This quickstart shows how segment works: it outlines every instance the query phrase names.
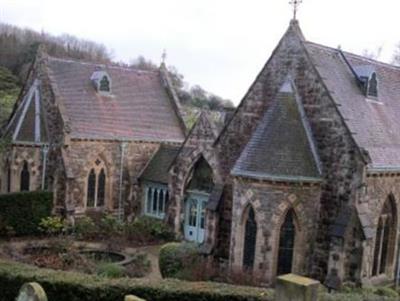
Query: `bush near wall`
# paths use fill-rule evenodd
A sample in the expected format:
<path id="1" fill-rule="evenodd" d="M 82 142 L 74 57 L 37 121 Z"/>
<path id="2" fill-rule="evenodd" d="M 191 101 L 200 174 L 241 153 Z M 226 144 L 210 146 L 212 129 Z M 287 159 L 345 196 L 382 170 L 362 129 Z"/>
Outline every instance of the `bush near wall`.
<path id="1" fill-rule="evenodd" d="M 39 191 L 35 192 L 22 192 L 6 194 L 0 194 L 0 234 L 4 235 L 8 231 L 12 231 L 17 235 L 29 235 L 39 233 L 38 226 L 42 218 L 50 216 L 52 211 L 53 199 L 52 193 L 48 192 Z"/>
<path id="2" fill-rule="evenodd" d="M 172 243 L 168 243 L 162 246 L 160 250 L 159 259 L 159 264 L 160 272 L 163 278 L 173 278 L 189 280 L 193 280 L 190 275 L 193 274 L 193 270 L 197 265 L 202 263 L 200 254 L 198 248 L 194 243 L 185 242 L 181 243 L 173 242 Z"/>
<path id="3" fill-rule="evenodd" d="M 13 300 L 17 296 L 19 288 L 26 282 L 35 281 L 41 284 L 45 290 L 49 300 L 66 301 L 121 301 L 125 295 L 133 294 L 148 301 L 223 301 L 227 300 L 236 301 L 269 301 L 273 300 L 272 292 L 266 289 L 258 288 L 236 286 L 219 283 L 205 282 L 188 282 L 176 280 L 162 280 L 155 283 L 145 279 L 131 279 L 127 278 L 109 279 L 77 273 L 51 270 L 38 268 L 24 264 L 8 261 L 0 260 L 0 301 L 6 301 Z"/>

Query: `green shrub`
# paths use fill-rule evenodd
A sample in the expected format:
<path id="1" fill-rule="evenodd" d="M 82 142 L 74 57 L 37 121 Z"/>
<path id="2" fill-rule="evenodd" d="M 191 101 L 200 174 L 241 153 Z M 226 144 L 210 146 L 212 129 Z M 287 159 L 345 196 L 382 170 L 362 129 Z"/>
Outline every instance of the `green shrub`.
<path id="1" fill-rule="evenodd" d="M 121 234 L 123 227 L 123 223 L 115 217 L 109 214 L 104 216 L 100 219 L 99 226 L 98 224 L 100 233 L 108 237 L 113 235 L 117 235 Z"/>
<path id="2" fill-rule="evenodd" d="M 250 287 L 236 286 L 219 283 L 207 282 L 188 282 L 170 279 L 158 281 L 151 281 L 147 279 L 131 279 L 127 278 L 113 279 L 109 279 L 97 276 L 86 275 L 79 273 L 41 269 L 27 265 L 8 261 L 0 260 L 0 301 L 5 301 L 14 300 L 17 295 L 20 288 L 25 282 L 30 282 L 35 281 L 41 284 L 46 292 L 49 300 L 66 301 L 118 301 L 123 300 L 124 296 L 132 294 L 142 298 L 148 301 L 174 301 L 178 300 L 183 301 L 223 301 L 227 300 L 234 301 L 269 301 L 273 300 L 271 291 L 266 289 Z"/>
<path id="3" fill-rule="evenodd" d="M 97 228 L 94 222 L 91 217 L 85 216 L 76 220 L 75 224 L 74 229 L 75 234 L 81 239 L 89 239 L 95 237 L 97 232 Z"/>
<path id="4" fill-rule="evenodd" d="M 124 233 L 127 238 L 131 240 L 145 242 L 154 240 L 158 240 L 169 241 L 174 240 L 175 236 L 174 232 L 170 228 L 164 221 L 154 218 L 146 216 L 141 216 L 131 223 L 124 224 Z"/>
<path id="5" fill-rule="evenodd" d="M 52 193 L 39 191 L 40 192 L 22 192 L 6 194 L 0 194 L 0 218 L 3 224 L 5 224 L 8 229 L 12 229 L 16 235 L 31 235 L 40 233 L 38 227 L 41 220 L 51 215 L 51 213 L 53 202 L 53 198 Z"/>
<path id="6" fill-rule="evenodd" d="M 120 265 L 113 263 L 102 263 L 97 265 L 97 274 L 102 277 L 111 278 L 120 278 L 125 276 L 126 275 L 126 271 L 124 267 Z"/>
<path id="7" fill-rule="evenodd" d="M 61 217 L 56 216 L 50 217 L 42 218 L 39 224 L 38 230 L 42 232 L 49 235 L 54 235 L 62 233 L 66 228 L 66 225 Z"/>
<path id="8" fill-rule="evenodd" d="M 166 278 L 190 279 L 190 275 L 192 270 L 202 259 L 202 257 L 198 250 L 198 246 L 192 243 L 185 242 L 183 243 L 170 243 L 166 244 L 160 249 L 159 260 L 159 266 L 162 277 Z"/>

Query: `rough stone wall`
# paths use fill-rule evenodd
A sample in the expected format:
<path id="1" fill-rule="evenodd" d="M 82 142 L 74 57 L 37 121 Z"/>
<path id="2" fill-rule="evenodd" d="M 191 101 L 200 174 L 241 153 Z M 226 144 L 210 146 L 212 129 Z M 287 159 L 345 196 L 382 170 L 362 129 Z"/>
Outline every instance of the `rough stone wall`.
<path id="1" fill-rule="evenodd" d="M 219 169 L 220 169 L 212 144 L 216 136 L 215 130 L 206 116 L 202 114 L 199 118 L 187 139 L 183 145 L 181 151 L 178 155 L 171 169 L 169 183 L 170 198 L 168 208 L 167 220 L 169 224 L 173 226 L 176 233 L 183 234 L 183 222 L 184 212 L 185 190 L 193 171 L 193 168 L 198 160 L 203 157 L 213 170 L 213 179 L 214 183 L 222 183 Z M 207 230 L 205 236 L 206 243 L 211 246 L 215 246 L 219 225 L 221 223 L 220 218 L 216 216 L 215 212 L 207 210 L 206 215 L 206 220 Z"/>
<path id="2" fill-rule="evenodd" d="M 378 283 L 393 280 L 394 278 L 396 264 L 398 251 L 399 229 L 399 220 L 400 216 L 399 212 L 400 204 L 400 174 L 396 173 L 388 173 L 386 174 L 368 174 L 365 180 L 365 189 L 363 194 L 361 195 L 357 204 L 358 210 L 360 215 L 365 214 L 372 225 L 369 225 L 373 232 L 373 237 L 363 242 L 363 251 L 361 277 L 362 282 L 367 283 Z M 397 225 L 397 232 L 393 240 L 390 240 L 389 247 L 389 258 L 388 267 L 385 274 L 377 277 L 372 277 L 372 269 L 376 236 L 376 230 L 378 226 L 378 223 L 384 204 L 390 197 L 394 201 L 396 209 Z"/>
<path id="3" fill-rule="evenodd" d="M 42 169 L 42 153 L 40 147 L 24 146 L 11 146 L 8 151 L 5 151 L 2 155 L 0 166 L 2 172 L 0 173 L 1 179 L 0 184 L 1 182 L 0 193 L 7 193 L 7 176 L 7 169 L 9 165 L 11 168 L 11 192 L 20 192 L 20 185 L 21 173 L 25 160 L 28 164 L 28 169 L 30 176 L 30 190 L 37 190 L 41 189 Z"/>
<path id="4" fill-rule="evenodd" d="M 255 260 L 253 273 L 262 277 L 266 284 L 272 284 L 276 278 L 279 238 L 280 230 L 289 209 L 293 209 L 295 213 L 295 221 L 296 233 L 293 263 L 293 273 L 304 275 L 310 274 L 312 253 L 315 247 L 315 241 L 318 227 L 320 188 L 318 184 L 310 185 L 276 183 L 258 182 L 237 177 L 234 181 L 233 204 L 232 213 L 234 217 L 232 223 L 230 260 L 231 268 L 240 270 L 242 266 L 244 243 L 245 215 L 250 205 L 254 209 L 257 226 Z"/>
<path id="5" fill-rule="evenodd" d="M 121 148 L 121 142 L 89 141 L 81 141 L 71 140 L 66 152 L 73 177 L 68 179 L 67 200 L 68 205 L 76 208 L 76 213 L 84 213 L 86 210 L 87 181 L 90 170 L 94 167 L 97 159 L 104 163 L 106 172 L 106 195 L 105 206 L 107 210 L 116 212 L 119 207 Z M 124 154 L 122 194 L 123 205 L 127 214 L 131 214 L 137 210 L 140 210 L 140 200 L 136 198 L 137 194 L 132 192 L 130 188 L 135 187 L 136 179 L 140 172 L 159 146 L 157 143 L 151 143 L 129 142 L 126 146 Z"/>
<path id="6" fill-rule="evenodd" d="M 268 109 L 284 79 L 289 75 L 294 81 L 304 106 L 305 112 L 310 124 L 322 165 L 323 181 L 320 201 L 321 205 L 320 224 L 313 255 L 314 261 L 312 276 L 323 280 L 327 273 L 327 266 L 330 243 L 329 229 L 334 223 L 341 208 L 354 205 L 362 179 L 364 165 L 360 153 L 342 119 L 333 100 L 323 84 L 307 53 L 301 41 L 302 36 L 296 22 L 292 22 L 291 26 L 243 100 L 231 122 L 219 138 L 217 145 L 220 163 L 223 171 L 223 176 L 227 176 L 226 182 L 231 182 L 229 174 L 232 167 L 264 112 Z"/>

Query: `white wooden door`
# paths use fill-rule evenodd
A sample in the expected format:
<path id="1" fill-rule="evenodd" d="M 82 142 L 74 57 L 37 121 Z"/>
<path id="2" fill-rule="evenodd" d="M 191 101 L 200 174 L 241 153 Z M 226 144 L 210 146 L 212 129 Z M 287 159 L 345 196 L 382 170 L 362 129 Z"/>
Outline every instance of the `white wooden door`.
<path id="1" fill-rule="evenodd" d="M 184 229 L 185 239 L 191 241 L 201 243 L 204 241 L 205 233 L 205 217 L 206 203 L 208 198 L 206 196 L 194 194 L 190 194 L 186 202 L 185 224 Z"/>

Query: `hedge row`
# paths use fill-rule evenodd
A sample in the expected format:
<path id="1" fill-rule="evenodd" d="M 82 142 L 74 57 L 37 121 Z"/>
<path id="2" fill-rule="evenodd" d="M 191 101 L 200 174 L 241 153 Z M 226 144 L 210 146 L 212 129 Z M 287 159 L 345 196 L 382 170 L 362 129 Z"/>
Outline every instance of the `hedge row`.
<path id="1" fill-rule="evenodd" d="M 37 192 L 22 192 L 6 194 L 0 194 L 0 230 L 4 235 L 6 231 L 11 231 L 18 235 L 29 235 L 38 233 L 38 226 L 41 219 L 50 215 L 52 210 L 53 198 L 52 193 L 39 191 Z"/>
<path id="2" fill-rule="evenodd" d="M 148 301 L 223 301 L 227 300 L 236 301 L 258 301 L 273 300 L 271 291 L 265 289 L 230 285 L 226 284 L 209 282 L 190 282 L 168 279 L 155 282 L 144 279 L 131 279 L 127 278 L 109 279 L 79 273 L 41 269 L 28 265 L 4 260 L 0 260 L 0 301 L 7 301 L 12 300 L 16 297 L 21 286 L 26 282 L 36 281 L 42 285 L 46 292 L 49 300 L 66 301 L 121 301 L 125 295 L 133 294 Z"/>

